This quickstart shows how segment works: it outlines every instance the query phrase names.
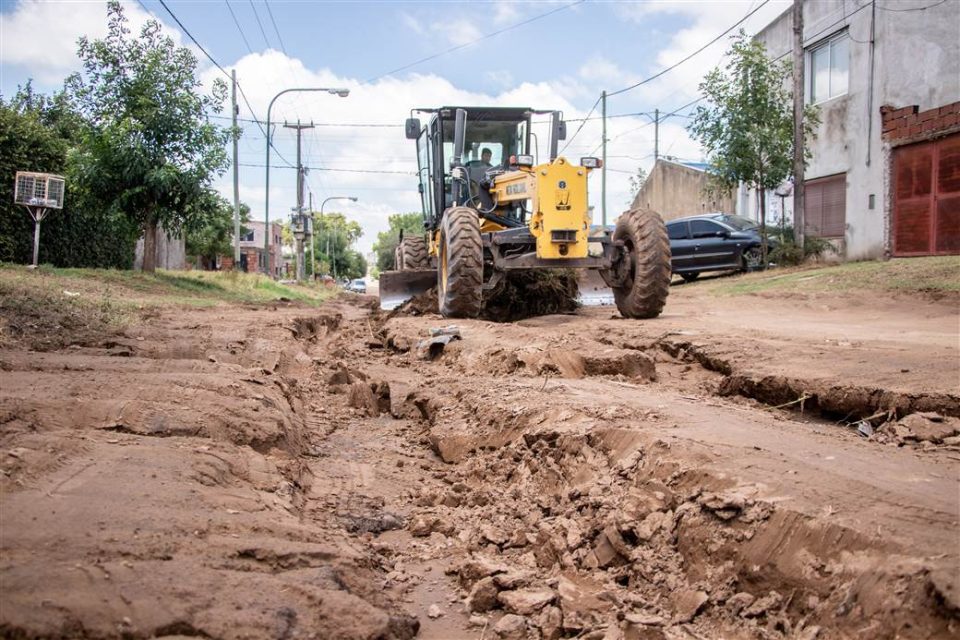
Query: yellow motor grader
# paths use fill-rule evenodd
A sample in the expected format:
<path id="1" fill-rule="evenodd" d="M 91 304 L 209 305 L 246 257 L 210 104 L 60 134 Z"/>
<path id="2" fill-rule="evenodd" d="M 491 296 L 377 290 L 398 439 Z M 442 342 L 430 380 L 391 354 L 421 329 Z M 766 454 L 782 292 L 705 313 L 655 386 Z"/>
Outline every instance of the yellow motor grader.
<path id="1" fill-rule="evenodd" d="M 581 269 L 580 296 L 585 304 L 601 303 L 611 296 L 623 317 L 648 319 L 660 315 L 667 297 L 671 275 L 670 247 L 664 223 L 657 213 L 636 208 L 621 214 L 613 230 L 592 226 L 587 189 L 589 172 L 602 166 L 599 159 L 585 156 L 576 165 L 558 154 L 559 141 L 565 138 L 566 126 L 559 111 L 535 111 L 527 108 L 445 107 L 413 110 L 412 114 L 427 114 L 426 125 L 413 116 L 405 122 L 406 138 L 416 140 L 425 235 L 402 235 L 396 251 L 396 270 L 380 274 L 381 307 L 393 308 L 409 298 L 436 286 L 440 313 L 447 317 L 474 317 L 480 314 L 485 297 L 494 294 L 509 272 L 520 270 Z M 549 161 L 538 164 L 531 144 L 533 116 L 549 117 Z"/>

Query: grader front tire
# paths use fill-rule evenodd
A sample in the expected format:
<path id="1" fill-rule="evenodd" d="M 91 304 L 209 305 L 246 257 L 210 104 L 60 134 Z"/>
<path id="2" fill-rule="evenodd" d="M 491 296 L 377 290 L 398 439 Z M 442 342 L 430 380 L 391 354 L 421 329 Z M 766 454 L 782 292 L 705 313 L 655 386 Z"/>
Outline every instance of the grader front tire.
<path id="1" fill-rule="evenodd" d="M 635 208 L 626 212 L 618 219 L 614 233 L 614 240 L 623 241 L 626 250 L 625 263 L 619 271 L 625 277 L 623 286 L 613 288 L 615 301 L 619 311 L 624 317 L 642 319 L 657 317 L 662 311 L 668 295 L 671 278 L 671 254 L 668 236 L 665 225 L 659 214 L 650 210 Z"/>
<path id="2" fill-rule="evenodd" d="M 404 270 L 427 269 L 430 265 L 426 239 L 421 236 L 410 236 L 402 239 L 397 249 L 397 270 Z"/>
<path id="3" fill-rule="evenodd" d="M 450 210 L 445 214 L 441 225 L 438 276 L 438 303 L 440 312 L 444 317 L 465 318 L 475 317 L 480 314 L 482 303 L 483 269 L 483 247 L 481 238 L 479 220 L 475 210 L 464 207 L 458 207 Z"/>

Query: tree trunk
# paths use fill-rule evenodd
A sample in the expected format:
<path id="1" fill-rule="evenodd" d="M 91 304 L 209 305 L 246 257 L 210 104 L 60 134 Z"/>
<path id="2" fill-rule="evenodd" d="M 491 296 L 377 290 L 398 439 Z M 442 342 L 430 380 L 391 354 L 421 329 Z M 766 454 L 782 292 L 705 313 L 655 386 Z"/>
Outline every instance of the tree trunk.
<path id="1" fill-rule="evenodd" d="M 761 269 L 765 269 L 768 263 L 768 239 L 766 225 L 766 207 L 765 188 L 760 186 L 758 191 L 760 214 L 761 240 L 761 250 L 762 262 Z"/>
<path id="2" fill-rule="evenodd" d="M 143 272 L 153 273 L 156 269 L 157 257 L 157 223 L 151 220 L 146 223 L 144 227 L 144 244 L 142 268 Z"/>

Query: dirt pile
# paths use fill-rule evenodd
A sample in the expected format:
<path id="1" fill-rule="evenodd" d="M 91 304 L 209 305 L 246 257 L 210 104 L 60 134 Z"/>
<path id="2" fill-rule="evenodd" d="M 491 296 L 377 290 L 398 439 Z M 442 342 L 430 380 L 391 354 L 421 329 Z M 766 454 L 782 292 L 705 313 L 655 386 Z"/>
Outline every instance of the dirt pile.
<path id="1" fill-rule="evenodd" d="M 545 270 L 541 271 L 523 271 L 507 273 L 496 288 L 486 293 L 480 318 L 496 322 L 511 322 L 542 315 L 574 313 L 578 307 L 578 280 L 576 272 L 571 270 Z M 433 288 L 428 291 L 405 302 L 388 314 L 388 318 L 399 316 L 419 316 L 437 313 L 437 289 Z"/>

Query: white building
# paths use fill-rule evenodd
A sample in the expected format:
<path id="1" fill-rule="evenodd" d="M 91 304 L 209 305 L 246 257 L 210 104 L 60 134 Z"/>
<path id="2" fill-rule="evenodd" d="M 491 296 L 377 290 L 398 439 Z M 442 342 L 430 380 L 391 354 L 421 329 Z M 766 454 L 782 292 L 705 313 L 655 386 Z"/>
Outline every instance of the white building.
<path id="1" fill-rule="evenodd" d="M 807 233 L 832 239 L 847 260 L 900 256 L 960 253 L 960 0 L 805 0 L 803 10 L 807 101 L 820 105 L 821 122 L 815 140 L 809 143 L 813 155 L 805 173 Z M 791 7 L 756 35 L 772 58 L 791 58 L 794 26 Z M 737 205 L 738 212 L 756 219 L 755 195 L 741 188 Z M 782 201 L 771 192 L 767 198 L 767 220 L 780 220 Z M 787 220 L 792 219 L 791 197 L 785 200 Z"/>

